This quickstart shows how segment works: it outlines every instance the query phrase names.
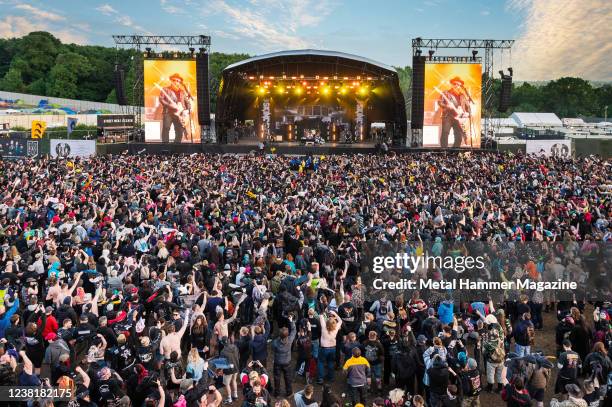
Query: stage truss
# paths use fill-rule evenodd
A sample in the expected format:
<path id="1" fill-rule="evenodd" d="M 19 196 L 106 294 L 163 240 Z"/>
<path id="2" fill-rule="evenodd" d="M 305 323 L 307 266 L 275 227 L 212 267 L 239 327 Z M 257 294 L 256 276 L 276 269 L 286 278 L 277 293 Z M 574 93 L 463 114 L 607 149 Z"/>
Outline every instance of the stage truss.
<path id="1" fill-rule="evenodd" d="M 412 40 L 412 48 L 413 56 L 418 56 L 417 51 L 422 52 L 422 50 L 459 49 L 484 50 L 484 68 L 483 72 L 484 76 L 483 90 L 484 110 L 484 135 L 486 139 L 493 131 L 492 118 L 494 108 L 492 104 L 493 100 L 494 58 L 495 50 L 510 50 L 515 40 L 498 40 L 486 39 L 482 40 L 474 39 L 424 39 L 419 37 Z"/>
<path id="2" fill-rule="evenodd" d="M 173 48 L 188 48 L 193 54 L 195 47 L 199 47 L 197 51 L 210 54 L 211 37 L 206 35 L 185 36 L 173 35 L 112 35 L 116 48 L 127 46 L 137 51 L 132 60 L 133 71 L 136 76 L 133 88 L 133 97 L 126 109 L 126 114 L 133 114 L 135 117 L 135 125 L 133 134 L 128 137 L 128 142 L 132 141 L 137 134 L 142 134 L 144 139 L 144 131 L 142 128 L 142 114 L 144 114 L 144 59 L 143 46 L 173 46 Z M 203 136 L 210 137 L 211 131 L 210 126 L 203 126 Z"/>

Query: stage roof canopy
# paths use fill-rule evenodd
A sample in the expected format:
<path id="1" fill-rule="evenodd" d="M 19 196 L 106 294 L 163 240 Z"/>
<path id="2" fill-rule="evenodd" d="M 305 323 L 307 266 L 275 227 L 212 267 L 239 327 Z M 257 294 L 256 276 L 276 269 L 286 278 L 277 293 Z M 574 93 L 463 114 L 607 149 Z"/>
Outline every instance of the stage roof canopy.
<path id="1" fill-rule="evenodd" d="M 367 58 L 341 52 L 324 50 L 303 49 L 305 50 L 294 50 L 282 51 L 253 57 L 233 64 L 226 67 L 224 71 L 230 71 L 238 68 L 243 67 L 260 62 L 268 62 L 274 59 L 290 59 L 297 57 L 302 60 L 306 57 L 323 57 L 340 61 L 349 61 L 353 63 L 358 62 L 369 65 L 375 66 L 381 69 L 392 72 L 396 72 L 395 68 Z"/>

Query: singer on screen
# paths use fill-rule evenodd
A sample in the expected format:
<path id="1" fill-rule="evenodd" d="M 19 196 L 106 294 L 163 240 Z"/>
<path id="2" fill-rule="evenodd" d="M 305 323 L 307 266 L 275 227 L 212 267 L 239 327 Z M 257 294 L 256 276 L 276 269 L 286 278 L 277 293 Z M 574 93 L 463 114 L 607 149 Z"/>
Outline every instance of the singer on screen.
<path id="1" fill-rule="evenodd" d="M 451 88 L 445 91 L 441 92 L 441 96 L 437 102 L 437 106 L 441 111 L 441 121 L 442 123 L 440 137 L 440 146 L 444 148 L 448 147 L 448 140 L 450 131 L 452 128 L 454 137 L 453 147 L 461 147 L 462 143 L 469 144 L 470 140 L 467 140 L 468 129 L 470 128 L 471 108 L 471 99 L 464 86 L 464 82 L 460 77 L 456 76 L 450 80 Z"/>
<path id="2" fill-rule="evenodd" d="M 160 91 L 159 101 L 163 108 L 163 114 L 161 140 L 165 143 L 169 142 L 169 134 L 171 126 L 174 126 L 175 138 L 174 143 L 181 143 L 183 138 L 190 139 L 192 136 L 190 129 L 192 125 L 191 110 L 191 102 L 192 98 L 188 90 L 183 83 L 183 77 L 176 73 L 170 76 L 170 85 Z"/>

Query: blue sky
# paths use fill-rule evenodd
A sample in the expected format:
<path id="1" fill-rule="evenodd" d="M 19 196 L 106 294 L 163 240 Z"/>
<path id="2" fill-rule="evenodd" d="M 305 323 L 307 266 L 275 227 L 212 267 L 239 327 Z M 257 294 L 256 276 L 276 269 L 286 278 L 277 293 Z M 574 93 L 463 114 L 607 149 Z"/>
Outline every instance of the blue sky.
<path id="1" fill-rule="evenodd" d="M 0 0 L 0 37 L 19 36 L 33 30 L 48 30 L 64 41 L 86 44 L 113 45 L 111 34 L 207 34 L 212 36 L 213 50 L 225 52 L 243 52 L 255 55 L 279 50 L 309 48 L 336 50 L 356 54 L 396 66 L 409 65 L 411 56 L 410 42 L 413 37 L 434 38 L 474 38 L 517 39 L 512 53 L 497 54 L 495 62 L 505 66 L 514 65 L 517 78 L 528 80 L 552 79 L 568 74 L 596 80 L 612 80 L 612 26 L 609 22 L 612 15 L 612 0 L 381 0 L 377 1 L 357 0 L 140 0 L 111 1 L 83 0 L 26 1 Z"/>

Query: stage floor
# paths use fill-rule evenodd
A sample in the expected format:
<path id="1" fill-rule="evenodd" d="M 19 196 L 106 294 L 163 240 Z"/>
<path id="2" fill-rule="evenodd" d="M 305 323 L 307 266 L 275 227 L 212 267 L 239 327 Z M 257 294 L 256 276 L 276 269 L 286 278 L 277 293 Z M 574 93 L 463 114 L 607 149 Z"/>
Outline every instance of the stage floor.
<path id="1" fill-rule="evenodd" d="M 258 140 L 251 139 L 241 141 L 235 144 L 217 144 L 183 143 L 179 144 L 169 143 L 144 143 L 140 142 L 104 144 L 98 144 L 97 149 L 97 154 L 120 154 L 124 153 L 135 154 L 151 154 L 160 155 L 201 153 L 216 154 L 249 154 L 258 152 Z M 332 143 L 310 146 L 305 146 L 298 142 L 279 142 L 266 144 L 265 153 L 289 155 L 323 155 L 346 154 L 371 154 L 380 152 L 375 143 L 369 142 L 350 144 Z M 440 153 L 458 151 L 457 149 L 423 148 L 390 147 L 390 151 L 398 153 L 413 153 L 430 151 Z M 488 151 L 483 148 L 471 151 Z M 460 149 L 465 151 L 470 149 Z"/>

